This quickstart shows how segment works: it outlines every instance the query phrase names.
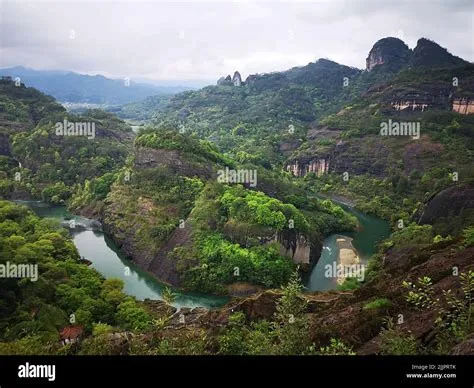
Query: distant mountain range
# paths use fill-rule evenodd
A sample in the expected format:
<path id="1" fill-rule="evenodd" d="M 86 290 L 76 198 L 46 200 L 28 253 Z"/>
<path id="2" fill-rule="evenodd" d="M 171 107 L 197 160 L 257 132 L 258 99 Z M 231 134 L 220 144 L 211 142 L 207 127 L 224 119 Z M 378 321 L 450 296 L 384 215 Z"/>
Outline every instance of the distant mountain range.
<path id="1" fill-rule="evenodd" d="M 0 76 L 9 76 L 13 79 L 20 78 L 21 83 L 35 88 L 54 97 L 59 101 L 63 103 L 77 103 L 107 105 L 118 105 L 142 100 L 149 96 L 162 95 L 168 95 L 194 89 L 192 86 L 160 86 L 144 83 L 137 83 L 131 80 L 123 79 L 112 79 L 99 75 L 92 76 L 67 71 L 47 70 L 38 70 L 18 66 L 16 67 L 0 69 Z"/>
<path id="2" fill-rule="evenodd" d="M 425 38 L 420 39 L 412 50 L 400 39 L 388 37 L 376 42 L 366 57 L 366 69 L 360 69 L 343 65 L 327 59 L 320 59 L 313 63 L 279 72 L 263 74 L 250 74 L 244 81 L 236 70 L 234 76 L 220 77 L 217 84 L 193 91 L 188 91 L 168 96 L 156 96 L 110 109 L 120 118 L 138 123 L 152 121 L 155 125 L 181 129 L 216 143 L 221 151 L 241 161 L 249 161 L 267 166 L 285 163 L 297 175 L 304 175 L 308 171 L 314 171 L 320 160 L 323 169 L 342 173 L 346 171 L 360 175 L 366 172 L 379 176 L 386 174 L 390 167 L 385 147 L 383 158 L 377 152 L 381 122 L 400 115 L 446 115 L 444 126 L 471 119 L 458 117 L 453 111 L 467 115 L 474 112 L 474 65 L 452 54 L 435 42 Z M 426 127 L 443 131 L 440 120 L 426 121 Z M 343 143 L 348 145 L 343 157 L 335 157 L 341 152 Z M 375 146 L 369 147 L 367 141 L 368 136 L 374 141 Z M 318 132 L 321 128 L 338 129 L 330 132 Z M 350 154 L 355 154 L 361 160 L 357 161 Z M 396 143 L 392 153 L 398 152 Z M 418 116 L 412 121 L 422 121 Z M 316 133 L 316 140 L 310 139 Z"/>

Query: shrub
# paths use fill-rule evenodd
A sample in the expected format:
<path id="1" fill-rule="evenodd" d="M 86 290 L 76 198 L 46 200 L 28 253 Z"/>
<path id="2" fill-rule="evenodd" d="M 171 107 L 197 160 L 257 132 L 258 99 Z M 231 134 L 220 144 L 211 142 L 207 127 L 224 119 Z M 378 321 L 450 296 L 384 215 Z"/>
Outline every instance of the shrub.
<path id="1" fill-rule="evenodd" d="M 381 355 L 414 355 L 418 354 L 418 346 L 417 342 L 415 338 L 410 332 L 406 332 L 399 327 L 395 327 L 392 319 L 389 319 L 387 327 L 382 329 L 380 334 L 381 344 Z"/>
<path id="2" fill-rule="evenodd" d="M 337 339 L 333 338 L 331 338 L 330 343 L 328 346 L 320 348 L 319 352 L 315 352 L 318 354 L 323 355 L 353 355 L 357 354 L 352 350 L 352 348 L 346 345 L 341 341 Z"/>
<path id="3" fill-rule="evenodd" d="M 342 291 L 349 291 L 354 290 L 360 287 L 362 283 L 362 282 L 359 281 L 357 277 L 347 277 L 342 284 L 338 285 L 337 290 Z"/>
<path id="4" fill-rule="evenodd" d="M 464 242 L 463 247 L 467 247 L 474 246 L 474 226 L 471 226 L 463 230 L 463 234 Z"/>
<path id="5" fill-rule="evenodd" d="M 379 309 L 387 308 L 391 306 L 391 301 L 385 298 L 381 298 L 372 301 L 365 304 L 363 308 L 364 310 Z"/>
<path id="6" fill-rule="evenodd" d="M 400 248 L 408 245 L 423 244 L 430 244 L 433 240 L 433 233 L 431 225 L 421 225 L 423 226 L 413 224 L 406 227 L 392 234 L 391 239 L 393 243 L 396 248 Z"/>
<path id="7" fill-rule="evenodd" d="M 113 330 L 112 326 L 107 324 L 101 323 L 99 322 L 93 326 L 92 335 L 95 337 L 99 336 L 103 334 L 107 334 L 112 332 Z"/>

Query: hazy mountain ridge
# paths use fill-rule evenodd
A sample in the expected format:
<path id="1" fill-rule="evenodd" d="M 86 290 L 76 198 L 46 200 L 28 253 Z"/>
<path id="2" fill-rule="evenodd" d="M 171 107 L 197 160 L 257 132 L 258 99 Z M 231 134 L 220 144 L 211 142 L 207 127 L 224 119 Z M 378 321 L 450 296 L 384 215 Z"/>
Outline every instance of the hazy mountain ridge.
<path id="1" fill-rule="evenodd" d="M 0 69 L 0 75 L 5 76 L 9 76 L 13 79 L 19 77 L 22 82 L 54 97 L 61 102 L 98 104 L 105 105 L 117 105 L 135 101 L 143 100 L 147 97 L 155 95 L 166 95 L 180 92 L 193 88 L 182 86 L 157 86 L 150 84 L 133 82 L 133 79 L 129 80 L 125 79 L 121 80 L 107 78 L 101 75 L 94 76 L 65 71 L 45 70 L 35 70 L 20 66 L 16 67 Z"/>

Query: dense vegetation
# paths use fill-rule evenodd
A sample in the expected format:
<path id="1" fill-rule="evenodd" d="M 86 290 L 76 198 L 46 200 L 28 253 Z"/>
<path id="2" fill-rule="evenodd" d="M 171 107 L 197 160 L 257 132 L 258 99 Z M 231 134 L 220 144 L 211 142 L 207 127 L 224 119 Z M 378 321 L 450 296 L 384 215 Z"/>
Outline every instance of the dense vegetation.
<path id="1" fill-rule="evenodd" d="M 4 123 L 0 130 L 5 135 L 1 138 L 0 173 L 0 194 L 5 197 L 35 198 L 56 204 L 65 203 L 75 189 L 73 186 L 117 170 L 124 164 L 129 151 L 132 137 L 131 128 L 112 114 L 97 110 L 91 110 L 80 116 L 68 113 L 50 97 L 43 95 L 36 90 L 22 85 L 16 87 L 14 81 L 0 80 L 0 115 Z M 55 131 L 55 123 L 63 123 L 65 119 L 69 122 L 94 123 L 95 131 L 93 136 L 58 136 Z"/>
<path id="2" fill-rule="evenodd" d="M 156 255 L 173 233 L 187 222 L 192 226 L 192 235 L 186 247 L 178 247 L 167 254 L 175 263 L 185 288 L 203 292 L 225 292 L 228 285 L 235 283 L 247 283 L 269 287 L 277 287 L 286 283 L 295 266 L 287 253 L 281 252 L 281 241 L 294 241 L 301 236 L 316 256 L 324 236 L 335 231 L 352 230 L 356 225 L 356 221 L 339 207 L 328 201 L 309 199 L 291 181 L 285 174 L 275 174 L 259 166 L 257 187 L 227 185 L 217 182 L 215 173 L 207 172 L 211 165 L 214 170 L 223 166 L 256 168 L 250 165 L 240 166 L 224 157 L 211 144 L 175 130 L 148 128 L 140 133 L 135 142 L 135 161 L 118 174 L 108 175 L 107 184 L 102 178 L 87 182 L 76 191 L 71 202 L 71 208 L 96 207 L 104 206 L 103 222 L 113 230 L 118 242 L 132 239 L 134 247 L 143 251 L 145 255 Z M 155 152 L 161 167 L 138 168 L 137 160 L 140 152 Z M 171 150 L 179 152 L 168 159 L 170 154 L 160 154 Z M 174 166 L 188 165 L 193 168 L 183 170 Z M 99 190 L 110 190 L 105 199 Z M 124 180 L 128 168 L 130 173 L 130 181 Z M 310 264 L 308 256 L 306 266 Z M 130 230 L 135 231 L 131 237 Z"/>
<path id="3" fill-rule="evenodd" d="M 471 64 L 458 67 L 441 69 L 407 68 L 394 75 L 390 83 L 385 83 L 353 101 L 337 114 L 328 115 L 320 121 L 320 126 L 340 129 L 340 134 L 324 144 L 324 138 L 307 141 L 292 154 L 289 160 L 320 157 L 328 158 L 334 166 L 329 168 L 329 173 L 318 177 L 311 173 L 306 175 L 304 187 L 317 192 L 346 196 L 354 201 L 358 209 L 390 220 L 394 226 L 401 218 L 406 224 L 414 220 L 413 215 L 419 215 L 420 208 L 432 197 L 444 189 L 457 184 L 468 184 L 473 182 L 474 146 L 474 117 L 450 111 L 449 94 L 468 98 L 474 85 L 474 68 Z M 379 135 L 381 123 L 390 120 L 397 122 L 407 122 L 420 123 L 420 138 L 415 140 L 408 137 L 384 137 Z M 425 111 L 408 109 L 402 112 L 392 109 L 389 104 L 416 98 L 430 106 Z M 453 87 L 453 77 L 463 77 L 463 86 Z M 343 179 L 344 172 L 348 174 L 347 179 Z M 436 92 L 442 97 L 433 97 Z M 467 218 L 462 224 L 468 224 Z"/>
<path id="4" fill-rule="evenodd" d="M 234 285 L 246 290 L 277 289 L 232 305 L 232 315 L 224 308 L 200 324 L 186 325 L 171 307 L 139 302 L 121 292 L 123 284 L 116 279 L 105 279 L 81 262 L 68 234 L 51 220 L 40 220 L 23 207 L 0 201 L 0 260 L 39 265 L 39 281 L 0 279 L 0 353 L 122 354 L 113 344 L 116 337 L 127 342 L 126 354 L 354 354 L 353 346 L 375 338 L 381 354 L 444 354 L 472 335 L 471 312 L 473 273 L 468 261 L 474 240 L 474 212 L 469 200 L 422 225 L 417 224 L 428 203 L 446 188 L 455 188 L 467 196 L 473 183 L 474 116 L 452 112 L 452 97 L 473 98 L 474 68 L 423 39 L 413 52 L 393 38 L 374 47 L 383 51 L 397 46 L 403 56 L 386 55 L 386 63 L 366 73 L 324 59 L 284 72 L 252 76 L 241 87 L 222 84 L 165 98 L 155 97 L 114 110 L 122 117 L 146 122 L 132 144 L 131 128 L 112 114 L 94 110 L 79 116 L 68 113 L 51 98 L 8 80 L 0 80 L 0 196 L 7 198 L 39 198 L 100 219 L 108 233 L 130 258 L 149 271 L 157 260 L 168 265 L 166 270 L 154 274 L 172 277 L 183 289 L 211 293 L 232 293 Z M 362 211 L 389 220 L 394 232 L 378 246 L 368 265 L 363 283 L 350 278 L 336 291 L 314 295 L 304 294 L 293 255 L 296 248 L 309 248 L 298 269 L 309 271 L 321 252 L 323 238 L 333 233 L 354 230 L 358 221 L 329 199 L 315 199 L 317 193 L 347 197 Z M 433 320 L 433 342 L 422 341 L 394 320 L 400 310 L 409 315 L 415 312 Z M 85 137 L 59 137 L 53 132 L 56 121 L 94 121 L 98 135 L 92 140 Z M 420 139 L 380 136 L 380 123 L 388 120 L 420 123 Z M 257 187 L 241 182 L 225 184 L 217 179 L 218 171 L 227 168 L 257 171 Z M 62 347 L 59 343 L 59 330 L 70 324 L 83 326 L 86 339 L 79 345 Z M 329 171 L 304 173 L 296 178 L 285 167 L 320 160 L 329 160 Z M 258 298 L 265 298 L 262 310 L 275 305 L 275 311 L 262 319 L 254 317 Z M 395 110 L 395 105 L 416 100 L 422 109 Z M 436 296 L 433 284 L 442 280 L 454 287 Z M 450 273 L 456 263 L 463 262 L 465 271 L 453 280 Z M 348 314 L 362 326 L 358 335 L 351 335 L 357 328 L 346 322 Z M 163 297 L 173 303 L 173 293 L 168 288 Z M 217 315 L 220 324 L 207 331 Z M 430 276 L 420 276 L 418 271 L 432 271 Z M 462 80 L 457 87 L 453 82 L 454 76 Z"/>
<path id="5" fill-rule="evenodd" d="M 67 347 L 63 348 L 59 341 L 59 333 L 64 327 L 72 324 L 82 326 L 87 336 L 101 325 L 118 326 L 125 329 L 146 329 L 149 324 L 149 317 L 133 298 L 122 293 L 123 283 L 120 279 L 105 279 L 97 272 L 81 262 L 77 251 L 67 231 L 52 219 L 38 219 L 28 208 L 0 200 L 0 265 L 27 265 L 38 266 L 38 279 L 18 278 L 0 278 L 0 354 L 54 354 L 68 352 Z"/>
<path id="6" fill-rule="evenodd" d="M 186 257 L 180 259 L 180 267 L 183 272 L 186 286 L 196 290 L 217 291 L 223 285 L 235 282 L 247 282 L 264 285 L 268 287 L 277 287 L 286 283 L 293 269 L 293 264 L 290 258 L 281 256 L 277 242 L 277 234 L 290 226 L 298 233 L 308 234 L 310 227 L 303 215 L 292 205 L 284 204 L 278 200 L 269 197 L 260 192 L 245 190 L 242 186 L 228 187 L 221 185 L 213 185 L 206 188 L 196 204 L 191 216 L 195 231 L 194 238 L 199 259 L 199 266 L 191 266 Z M 262 247 L 262 241 L 267 243 Z"/>
<path id="7" fill-rule="evenodd" d="M 157 149 L 178 150 L 187 153 L 192 154 L 195 159 L 201 157 L 213 162 L 231 167 L 233 166 L 233 162 L 229 159 L 222 156 L 214 145 L 210 142 L 179 133 L 175 128 L 165 128 L 161 127 L 157 129 L 153 128 L 143 129 L 135 141 L 135 147 L 147 147 Z"/>
<path id="8" fill-rule="evenodd" d="M 145 100 L 138 109 L 137 104 L 125 105 L 117 115 L 137 121 L 143 119 L 143 112 L 149 112 L 147 119 L 157 125 L 172 125 L 187 133 L 192 133 L 215 142 L 223 153 L 242 163 L 249 162 L 268 166 L 285 160 L 279 145 L 283 142 L 299 143 L 305 137 L 305 126 L 329 112 L 336 112 L 350 97 L 350 91 L 342 85 L 344 77 L 352 77 L 360 72 L 356 69 L 341 65 L 321 58 L 316 62 L 300 68 L 295 68 L 285 72 L 259 75 L 250 83 L 237 87 L 225 85 L 209 86 L 197 91 L 184 92 L 171 97 L 165 104 L 161 98 Z"/>

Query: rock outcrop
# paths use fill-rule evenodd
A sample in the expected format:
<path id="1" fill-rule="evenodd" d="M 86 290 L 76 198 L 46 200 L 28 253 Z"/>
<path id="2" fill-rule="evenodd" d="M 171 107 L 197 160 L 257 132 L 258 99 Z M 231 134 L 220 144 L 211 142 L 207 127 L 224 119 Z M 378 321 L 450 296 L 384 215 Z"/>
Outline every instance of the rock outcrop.
<path id="1" fill-rule="evenodd" d="M 453 99 L 452 108 L 452 110 L 461 114 L 473 114 L 474 112 L 474 100 L 472 100 L 468 98 L 455 98 L 457 99 Z"/>
<path id="2" fill-rule="evenodd" d="M 191 177 L 195 176 L 209 178 L 213 175 L 213 171 L 208 165 L 195 163 L 188 160 L 177 150 L 156 149 L 143 147 L 141 148 L 137 148 L 135 152 L 135 168 L 139 169 L 152 168 L 167 168 L 172 172 L 181 175 Z"/>
<path id="3" fill-rule="evenodd" d="M 397 71 L 406 66 L 424 66 L 432 68 L 438 67 L 461 66 L 469 63 L 462 59 L 449 53 L 447 50 L 431 40 L 424 38 L 420 38 L 417 43 L 416 47 L 412 50 L 401 40 L 397 38 L 390 37 L 379 40 L 372 48 L 366 60 L 366 68 L 369 72 L 377 66 L 383 65 L 392 71 Z"/>
<path id="4" fill-rule="evenodd" d="M 391 107 L 391 110 L 406 114 L 422 112 L 429 110 L 438 110 L 447 111 L 451 110 L 453 95 L 456 91 L 450 82 L 428 82 L 417 86 L 416 90 L 409 88 L 401 88 L 388 86 L 382 93 L 381 101 L 386 105 Z"/>
<path id="5" fill-rule="evenodd" d="M 237 71 L 236 70 L 232 79 L 232 81 L 233 85 L 238 87 L 242 85 L 242 79 L 240 73 Z"/>
<path id="6" fill-rule="evenodd" d="M 449 66 L 459 66 L 469 63 L 462 59 L 449 53 L 447 49 L 442 47 L 435 42 L 425 38 L 420 38 L 418 41 L 416 46 L 413 50 L 411 58 L 411 65 L 416 66 L 442 67 Z"/>
<path id="7" fill-rule="evenodd" d="M 318 177 L 329 172 L 329 166 L 330 164 L 329 159 L 322 158 L 320 159 L 313 159 L 307 162 L 299 160 L 296 160 L 286 166 L 287 171 L 291 172 L 295 176 L 304 176 L 309 173 L 315 173 Z"/>
<path id="8" fill-rule="evenodd" d="M 191 235 L 192 231 L 190 222 L 185 221 L 183 227 L 184 228 L 176 228 L 164 245 L 159 250 L 157 254 L 151 260 L 147 268 L 148 271 L 157 276 L 164 282 L 177 286 L 181 285 L 180 277 L 176 268 L 176 260 L 168 255 L 176 248 L 185 247 L 191 245 Z"/>
<path id="9" fill-rule="evenodd" d="M 468 222 L 469 218 L 474 216 L 474 184 L 461 184 L 459 185 L 455 185 L 440 192 L 433 197 L 424 207 L 419 218 L 418 223 L 422 225 L 427 224 L 433 224 L 440 220 L 443 221 L 449 218 L 452 222 L 456 217 L 460 217 L 462 222 Z"/>
<path id="10" fill-rule="evenodd" d="M 383 65 L 389 65 L 394 70 L 398 70 L 409 63 L 410 55 L 410 50 L 404 42 L 398 38 L 388 37 L 389 38 L 384 38 L 376 42 L 370 51 L 366 61 L 366 69 L 369 71 L 373 70 L 376 66 Z"/>
<path id="11" fill-rule="evenodd" d="M 359 175 L 367 173 L 380 177 L 386 176 L 390 167 L 390 162 L 387 157 L 389 153 L 386 145 L 380 137 L 367 137 L 363 139 L 351 139 L 347 141 L 335 139 L 332 145 L 323 147 L 316 146 L 312 149 L 306 150 L 304 155 L 291 158 L 286 162 L 286 170 L 297 176 L 304 176 L 309 173 L 314 173 L 319 176 L 331 172 L 342 174 L 346 173 Z"/>
<path id="12" fill-rule="evenodd" d="M 246 79 L 245 82 L 246 85 L 250 85 L 254 84 L 258 77 L 258 74 L 253 74 L 249 75 Z"/>
<path id="13" fill-rule="evenodd" d="M 308 272 L 314 267 L 318 261 L 322 250 L 322 241 L 315 237 L 309 237 L 296 233 L 294 229 L 289 229 L 279 233 L 277 240 L 280 244 L 280 254 L 292 258 L 293 261 L 298 264 L 303 271 Z"/>
<path id="14" fill-rule="evenodd" d="M 131 194 L 126 189 L 118 190 L 111 193 L 110 200 L 105 200 L 101 215 L 101 218 L 104 232 L 109 236 L 121 250 L 126 257 L 130 259 L 141 268 L 148 271 L 160 281 L 177 287 L 181 284 L 178 272 L 176 268 L 176 262 L 167 255 L 173 247 L 169 244 L 165 242 L 159 246 L 145 245 L 140 240 L 141 235 L 140 231 L 145 224 L 151 224 L 154 220 L 152 215 L 156 209 L 156 205 L 151 198 L 141 197 L 136 198 L 133 209 L 134 219 L 127 218 L 127 214 L 123 208 L 125 204 L 119 201 L 120 197 Z M 168 240 L 184 245 L 187 241 L 182 238 L 183 232 L 177 227 Z M 186 237 L 188 232 L 184 231 Z M 125 218 L 127 222 L 122 222 Z"/>
<path id="15" fill-rule="evenodd" d="M 231 86 L 235 86 L 239 87 L 243 85 L 242 77 L 238 71 L 235 71 L 235 72 L 232 78 L 229 74 L 225 78 L 223 77 L 219 78 L 217 82 L 217 85 L 224 86 L 222 85 Z"/>
<path id="16" fill-rule="evenodd" d="M 169 255 L 174 248 L 187 246 L 191 241 L 191 226 L 189 222 L 182 223 L 182 227 L 177 227 L 171 232 L 166 240 L 145 244 L 141 240 L 143 236 L 141 231 L 145 225 L 155 224 L 159 205 L 155 200 L 145 195 L 137 196 L 133 202 L 127 204 L 125 198 L 135 195 L 128 186 L 117 186 L 105 200 L 100 218 L 105 232 L 112 238 L 119 248 L 139 266 L 152 274 L 162 282 L 178 287 L 181 285 L 180 278 L 176 265 L 176 261 Z M 208 162 L 200 163 L 196 156 L 193 161 L 185 154 L 177 150 L 159 149 L 140 147 L 135 149 L 134 167 L 136 171 L 157 168 L 164 169 L 170 173 L 188 177 L 196 176 L 208 179 L 212 177 L 213 171 Z M 172 214 L 178 210 L 171 206 L 167 210 Z M 134 209 L 123 210 L 128 206 Z"/>
<path id="17" fill-rule="evenodd" d="M 418 103 L 414 100 L 410 101 L 409 100 L 407 101 L 398 101 L 392 102 L 392 106 L 395 110 L 400 111 L 410 110 L 412 111 L 416 110 L 420 110 L 423 112 L 428 106 L 428 104 L 422 103 Z"/>

